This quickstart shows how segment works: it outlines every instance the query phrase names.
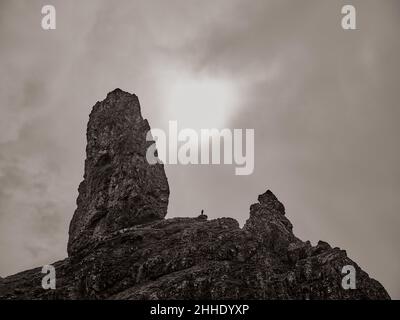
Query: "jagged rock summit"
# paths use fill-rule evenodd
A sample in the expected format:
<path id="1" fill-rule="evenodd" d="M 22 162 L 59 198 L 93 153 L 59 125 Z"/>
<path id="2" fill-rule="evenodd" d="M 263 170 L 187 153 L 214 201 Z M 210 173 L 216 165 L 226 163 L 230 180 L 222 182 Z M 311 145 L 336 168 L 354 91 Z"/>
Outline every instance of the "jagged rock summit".
<path id="1" fill-rule="evenodd" d="M 150 129 L 148 122 L 142 118 L 138 99 L 136 95 L 130 94 L 119 89 L 115 90 L 109 93 L 104 101 L 96 103 L 90 115 L 87 131 L 87 142 L 84 178 L 79 187 L 79 195 L 77 201 L 77 208 L 70 224 L 68 248 L 68 254 L 72 255 L 82 249 L 89 240 L 102 237 L 118 230 L 151 221 L 163 219 L 167 212 L 169 189 L 167 180 L 162 164 L 149 165 L 145 157 L 147 149 L 152 142 L 146 141 L 146 136 Z"/>
<path id="2" fill-rule="evenodd" d="M 233 218 L 222 218 L 210 220 L 204 215 L 198 217 L 164 219 L 167 211 L 169 188 L 162 164 L 150 165 L 146 162 L 145 153 L 149 142 L 145 138 L 150 125 L 141 116 L 139 103 L 136 96 L 117 89 L 107 95 L 104 101 L 96 103 L 90 116 L 87 133 L 87 156 L 83 181 L 80 185 L 77 207 L 70 225 L 68 249 L 69 257 L 53 264 L 56 269 L 56 290 L 44 290 L 41 285 L 43 275 L 40 268 L 29 270 L 0 280 L 0 299 L 391 299 L 380 283 L 370 277 L 355 263 L 347 257 L 346 252 L 321 241 L 314 247 L 309 241 L 303 242 L 293 234 L 292 225 L 285 215 L 285 207 L 269 189 L 258 197 L 258 203 L 251 205 L 249 218 L 242 229 Z M 352 265 L 356 272 L 356 289 L 346 289 L 342 285 L 342 267 Z"/>

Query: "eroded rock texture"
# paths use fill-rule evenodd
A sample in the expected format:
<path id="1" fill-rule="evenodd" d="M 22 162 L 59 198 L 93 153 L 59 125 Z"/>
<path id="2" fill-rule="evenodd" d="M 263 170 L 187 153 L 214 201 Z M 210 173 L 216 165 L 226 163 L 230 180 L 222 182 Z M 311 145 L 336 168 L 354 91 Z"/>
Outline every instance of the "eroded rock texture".
<path id="1" fill-rule="evenodd" d="M 151 142 L 146 142 L 146 135 L 150 129 L 148 122 L 142 119 L 138 97 L 117 89 L 108 94 L 104 101 L 96 103 L 90 115 L 87 131 L 87 142 L 84 178 L 79 187 L 79 196 L 77 200 L 77 208 L 70 224 L 68 250 L 69 255 L 73 255 L 86 245 L 89 239 L 102 237 L 117 230 L 150 221 L 163 219 L 167 212 L 169 188 L 162 164 L 149 165 L 145 157 L 147 149 Z"/>
<path id="2" fill-rule="evenodd" d="M 87 159 L 85 165 L 85 178 L 79 188 L 78 208 L 71 223 L 68 259 L 55 263 L 57 278 L 57 290 L 43 290 L 41 268 L 26 271 L 0 280 L 0 299 L 386 299 L 390 298 L 380 283 L 372 279 L 346 256 L 346 252 L 321 241 L 315 246 L 296 238 L 292 231 L 292 225 L 285 215 L 285 208 L 269 190 L 258 197 L 258 202 L 250 207 L 250 217 L 242 229 L 236 220 L 229 218 L 210 220 L 205 217 L 164 219 L 168 200 L 168 184 L 161 164 L 153 167 L 146 164 L 144 154 L 146 144 L 145 134 L 149 124 L 141 118 L 137 97 L 117 90 L 108 95 L 105 101 L 96 104 L 91 115 L 88 128 Z M 344 290 L 341 285 L 343 276 L 341 272 L 344 265 L 353 265 L 356 270 L 356 289 Z"/>

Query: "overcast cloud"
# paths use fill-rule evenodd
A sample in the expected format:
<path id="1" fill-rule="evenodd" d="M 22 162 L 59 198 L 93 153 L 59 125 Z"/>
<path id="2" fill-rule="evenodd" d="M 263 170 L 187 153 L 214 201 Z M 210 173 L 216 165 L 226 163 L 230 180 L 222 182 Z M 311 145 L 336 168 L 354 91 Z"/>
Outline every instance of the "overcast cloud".
<path id="1" fill-rule="evenodd" d="M 235 176 L 232 166 L 166 166 L 171 192 L 168 216 L 197 216 L 202 208 L 210 218 L 231 216 L 243 223 L 248 217 L 250 205 L 267 189 L 271 189 L 285 205 L 297 237 L 315 242 L 321 239 L 347 250 L 349 256 L 373 277 L 380 281 L 394 298 L 400 298 L 399 208 L 400 198 L 399 102 L 400 2 L 395 0 L 331 1 L 311 0 L 247 1 L 229 0 L 207 1 L 80 1 L 0 0 L 0 275 L 4 276 L 65 257 L 69 223 L 76 206 L 77 188 L 83 173 L 86 125 L 91 107 L 116 87 L 138 94 L 143 114 L 154 128 L 167 128 L 169 120 L 178 120 L 179 127 L 203 127 L 255 128 L 255 173 L 249 176 Z M 345 31 L 340 27 L 341 6 L 350 2 L 357 8 L 357 31 Z M 41 7 L 46 4 L 54 4 L 57 11 L 57 29 L 52 31 L 41 30 Z M 191 83 L 192 94 L 181 97 L 180 105 L 174 103 L 177 93 L 189 90 L 186 83 Z"/>

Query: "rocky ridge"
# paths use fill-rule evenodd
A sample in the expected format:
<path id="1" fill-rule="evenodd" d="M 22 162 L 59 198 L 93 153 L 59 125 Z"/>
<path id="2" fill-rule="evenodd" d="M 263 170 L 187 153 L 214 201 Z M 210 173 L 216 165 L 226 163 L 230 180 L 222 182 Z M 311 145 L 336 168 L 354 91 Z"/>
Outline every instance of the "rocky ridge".
<path id="1" fill-rule="evenodd" d="M 258 202 L 250 206 L 250 216 L 242 229 L 233 218 L 223 218 L 208 220 L 206 216 L 164 219 L 167 212 L 169 188 L 162 164 L 149 165 L 145 158 L 146 149 L 152 142 L 146 141 L 146 134 L 150 128 L 148 122 L 142 118 L 138 98 L 117 88 L 108 94 L 104 101 L 96 103 L 90 115 L 87 132 L 87 143 L 84 179 L 80 185 L 77 207 L 70 225 L 67 259 L 53 263 L 56 270 L 56 290 L 44 290 L 41 285 L 43 275 L 40 268 L 25 271 L 0 280 L 0 299 L 391 299 L 380 283 L 373 279 L 348 257 L 345 251 L 321 241 L 314 247 L 309 241 L 303 242 L 293 234 L 291 222 L 286 218 L 284 205 L 269 190 L 259 196 Z M 347 265 L 355 266 L 356 273 L 356 289 L 345 290 L 342 286 L 342 268 Z"/>

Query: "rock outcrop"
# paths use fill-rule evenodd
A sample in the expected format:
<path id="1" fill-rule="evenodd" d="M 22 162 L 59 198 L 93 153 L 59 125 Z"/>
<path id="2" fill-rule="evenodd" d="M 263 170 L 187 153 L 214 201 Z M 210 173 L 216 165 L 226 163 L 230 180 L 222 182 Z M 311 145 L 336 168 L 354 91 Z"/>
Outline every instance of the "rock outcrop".
<path id="1" fill-rule="evenodd" d="M 321 241 L 315 246 L 300 240 L 292 233 L 292 225 L 285 215 L 285 208 L 270 190 L 258 197 L 258 202 L 250 207 L 250 217 L 242 229 L 236 220 L 229 218 L 210 220 L 204 215 L 194 218 L 180 218 L 164 219 L 167 208 L 169 189 L 162 165 L 148 165 L 145 158 L 147 122 L 141 118 L 137 97 L 116 89 L 103 101 L 96 104 L 90 117 L 87 136 L 88 141 L 84 180 L 79 187 L 78 207 L 71 223 L 68 249 L 69 257 L 53 264 L 56 269 L 56 290 L 44 290 L 41 286 L 41 268 L 26 271 L 0 280 L 0 299 L 391 299 L 380 283 L 372 279 L 355 263 L 347 257 L 346 252 Z M 352 265 L 356 272 L 356 289 L 346 289 L 342 288 L 342 267 Z"/>
<path id="2" fill-rule="evenodd" d="M 138 98 L 117 88 L 108 94 L 104 101 L 96 103 L 90 115 L 87 131 L 87 142 L 84 178 L 79 187 L 79 195 L 77 201 L 77 208 L 70 224 L 68 248 L 69 255 L 73 255 L 84 247 L 90 239 L 99 238 L 118 230 L 151 221 L 163 219 L 167 212 L 169 189 L 167 180 L 162 164 L 149 165 L 145 157 L 147 149 L 153 142 L 146 140 L 146 136 L 150 129 L 148 122 L 142 118 Z"/>

